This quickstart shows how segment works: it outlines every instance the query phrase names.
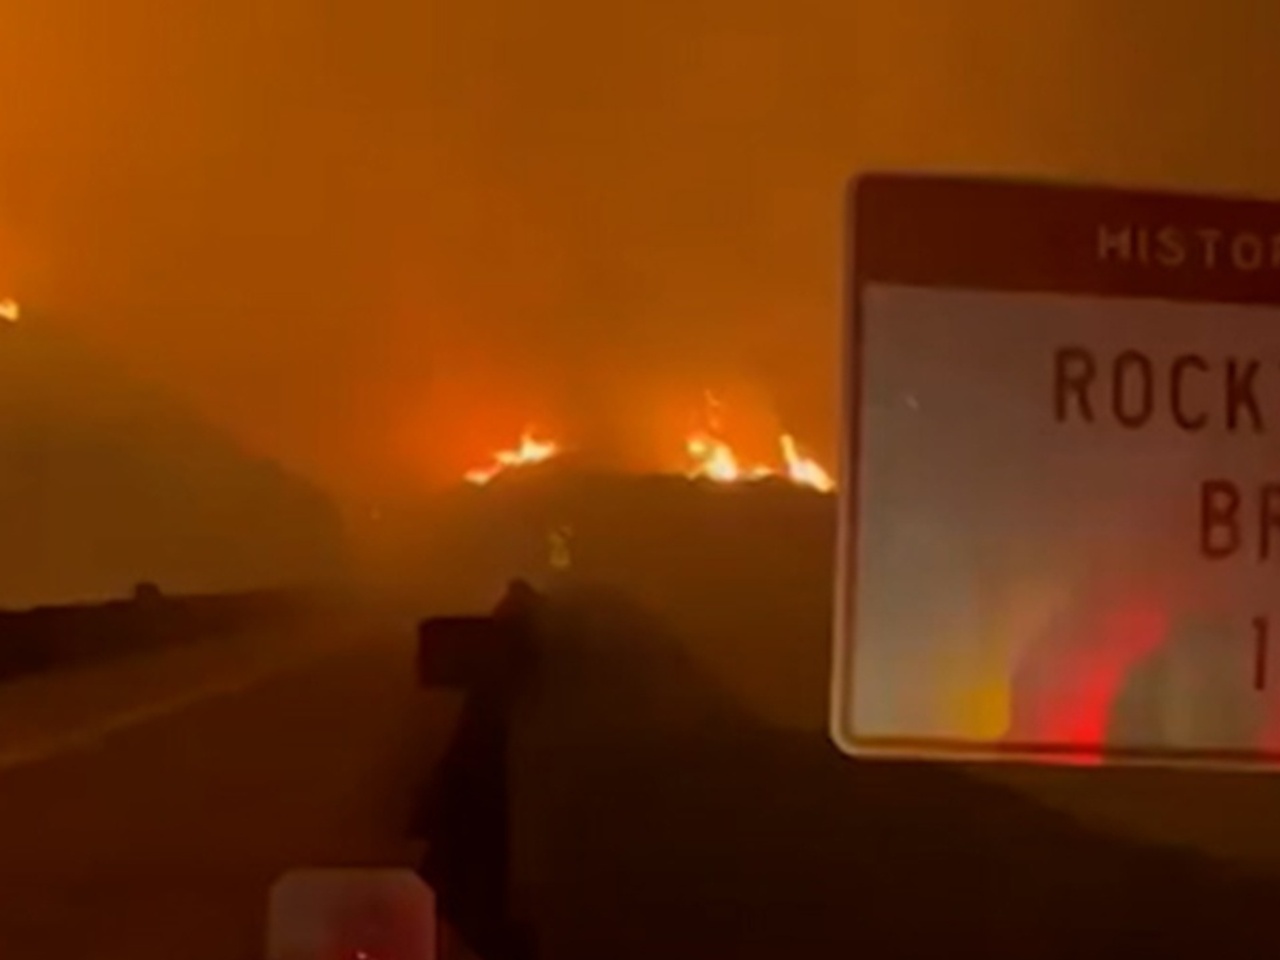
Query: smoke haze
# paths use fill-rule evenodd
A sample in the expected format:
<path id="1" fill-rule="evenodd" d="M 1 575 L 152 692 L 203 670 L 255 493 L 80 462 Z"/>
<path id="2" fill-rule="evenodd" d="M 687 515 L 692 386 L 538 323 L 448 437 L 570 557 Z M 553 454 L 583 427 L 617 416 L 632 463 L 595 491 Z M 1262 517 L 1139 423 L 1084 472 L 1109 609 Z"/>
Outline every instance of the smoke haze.
<path id="1" fill-rule="evenodd" d="M 776 417 L 830 462 L 837 433 L 840 195 L 845 177 L 863 164 L 1008 171 L 1280 193 L 1271 92 L 1280 87 L 1280 9 L 1262 0 L 1120 4 L 1098 0 L 942 0 L 772 3 L 716 0 L 514 3 L 509 0 L 196 0 L 181 4 L 123 0 L 99 9 L 69 0 L 0 5 L 0 286 L 22 299 L 30 317 L 94 344 L 126 369 L 165 384 L 243 442 L 348 497 L 450 479 L 532 421 L 628 466 L 675 461 L 684 420 L 706 386 L 734 395 L 743 430 L 767 433 L 760 421 Z"/>

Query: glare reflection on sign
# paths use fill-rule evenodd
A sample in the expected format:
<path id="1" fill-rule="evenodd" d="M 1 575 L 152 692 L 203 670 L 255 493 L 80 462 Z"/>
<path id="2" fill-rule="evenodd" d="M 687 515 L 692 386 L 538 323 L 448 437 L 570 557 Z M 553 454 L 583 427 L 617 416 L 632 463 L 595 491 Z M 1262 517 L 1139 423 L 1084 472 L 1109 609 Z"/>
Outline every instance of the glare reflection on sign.
<path id="1" fill-rule="evenodd" d="M 843 748 L 858 754 L 1263 766 L 1280 757 L 1280 696 L 1272 625 L 1280 605 L 1280 207 L 1259 202 L 978 180 L 881 176 L 863 179 L 853 192 L 847 458 L 843 500 L 833 733 Z"/>

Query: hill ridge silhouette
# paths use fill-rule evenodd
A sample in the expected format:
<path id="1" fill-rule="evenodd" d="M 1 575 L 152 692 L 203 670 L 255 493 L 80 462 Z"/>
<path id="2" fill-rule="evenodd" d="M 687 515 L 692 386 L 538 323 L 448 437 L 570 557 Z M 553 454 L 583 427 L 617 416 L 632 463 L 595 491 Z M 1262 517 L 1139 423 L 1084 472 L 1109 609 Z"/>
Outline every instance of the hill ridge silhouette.
<path id="1" fill-rule="evenodd" d="M 156 384 L 134 376 L 63 332 L 35 322 L 0 328 L 0 525 L 9 533 L 0 544 L 0 607 L 116 596 L 141 581 L 153 581 L 174 593 L 239 590 L 335 577 L 345 569 L 346 548 L 340 515 L 321 491 L 272 460 L 251 453 L 188 404 Z"/>

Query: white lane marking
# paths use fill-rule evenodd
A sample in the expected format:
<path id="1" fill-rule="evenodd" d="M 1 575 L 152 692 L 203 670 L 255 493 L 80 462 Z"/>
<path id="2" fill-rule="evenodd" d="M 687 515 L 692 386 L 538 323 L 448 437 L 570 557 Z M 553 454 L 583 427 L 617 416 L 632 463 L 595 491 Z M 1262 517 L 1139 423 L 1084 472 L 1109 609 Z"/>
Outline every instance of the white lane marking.
<path id="1" fill-rule="evenodd" d="M 0 751 L 0 773 L 47 760 L 66 753 L 92 748 L 113 735 L 169 716 L 213 699 L 238 694 L 274 678 L 277 673 L 266 673 L 208 685 L 186 693 L 85 723 L 75 729 Z"/>
<path id="2" fill-rule="evenodd" d="M 215 682 L 210 682 L 181 693 L 84 721 L 70 729 L 46 736 L 39 736 L 9 747 L 0 747 L 0 775 L 68 753 L 90 749 L 112 736 L 165 718 L 213 700 L 237 695 L 291 673 L 303 670 L 354 649 L 349 642 L 311 648 L 309 656 L 290 657 L 266 667 Z"/>

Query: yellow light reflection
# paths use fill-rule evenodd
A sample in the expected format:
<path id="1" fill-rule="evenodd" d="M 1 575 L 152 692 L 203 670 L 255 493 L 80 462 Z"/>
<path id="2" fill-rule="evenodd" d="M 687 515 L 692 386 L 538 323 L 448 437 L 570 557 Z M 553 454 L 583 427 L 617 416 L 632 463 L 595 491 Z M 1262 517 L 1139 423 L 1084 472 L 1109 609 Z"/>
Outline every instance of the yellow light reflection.
<path id="1" fill-rule="evenodd" d="M 955 676 L 965 678 L 950 690 L 948 707 L 958 734 L 970 739 L 989 742 L 1001 740 L 1008 734 L 1011 720 L 1014 673 L 1027 647 L 1043 634 L 1065 598 L 1065 590 L 1059 581 L 1036 583 L 1024 583 L 1016 587 L 1011 598 L 994 606 L 980 643 L 956 648 L 976 652 L 975 661 L 955 665 Z"/>

